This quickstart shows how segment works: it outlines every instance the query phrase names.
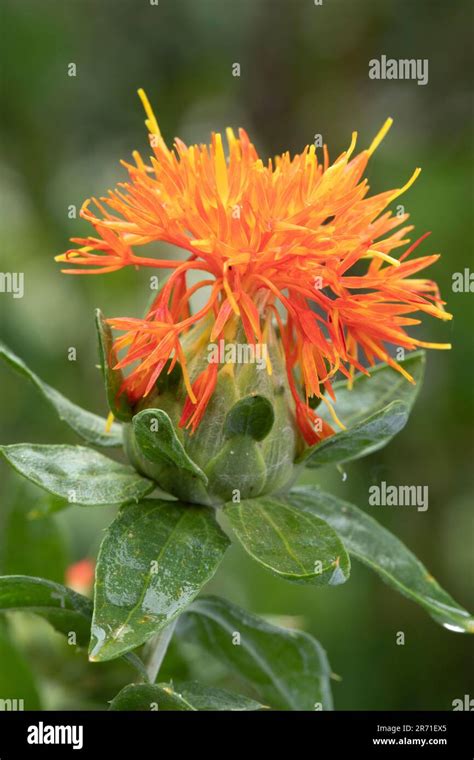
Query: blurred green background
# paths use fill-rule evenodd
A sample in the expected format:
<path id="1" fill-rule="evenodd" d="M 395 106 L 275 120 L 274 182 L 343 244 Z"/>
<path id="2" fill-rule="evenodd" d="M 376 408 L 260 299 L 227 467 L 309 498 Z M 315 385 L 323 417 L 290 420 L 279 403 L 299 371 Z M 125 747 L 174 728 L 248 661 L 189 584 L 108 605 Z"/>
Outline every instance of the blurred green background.
<path id="1" fill-rule="evenodd" d="M 348 145 L 352 130 L 359 130 L 359 145 L 366 146 L 390 114 L 395 125 L 373 159 L 368 173 L 373 193 L 402 186 L 417 165 L 424 169 L 419 180 L 401 200 L 420 234 L 433 231 L 419 253 L 443 252 L 443 257 L 430 273 L 439 283 L 455 320 L 448 324 L 425 321 L 425 340 L 452 341 L 452 352 L 430 352 L 425 383 L 408 426 L 387 449 L 348 466 L 345 482 L 334 468 L 306 476 L 366 509 L 399 536 L 422 560 L 436 578 L 463 606 L 473 609 L 473 420 L 474 414 L 473 293 L 452 293 L 452 274 L 471 265 L 473 232 L 472 133 L 472 4 L 429 0 L 325 0 L 319 7 L 311 0 L 162 0 L 155 6 L 148 0 L 3 0 L 2 38 L 1 270 L 25 273 L 25 298 L 0 293 L 1 337 L 45 379 L 80 404 L 104 415 L 105 403 L 97 362 L 93 309 L 99 305 L 108 316 L 141 315 L 149 297 L 149 272 L 124 271 L 102 277 L 66 277 L 52 257 L 68 247 L 68 237 L 88 232 L 88 224 L 68 217 L 68 208 L 126 178 L 118 159 L 129 159 L 132 149 L 149 150 L 136 88 L 145 87 L 168 142 L 177 134 L 186 142 L 207 141 L 210 131 L 244 125 L 264 157 L 287 149 L 299 151 L 321 133 L 333 159 Z M 442 629 L 419 608 L 383 585 L 378 577 L 356 564 L 346 585 L 325 590 L 306 589 L 272 578 L 233 547 L 209 589 L 261 614 L 289 616 L 321 641 L 340 680 L 333 684 L 337 709 L 451 709 L 452 700 L 474 693 L 472 639 Z M 11 619 L 14 643 L 0 640 L 4 663 L 13 661 L 9 647 L 17 648 L 19 684 L 27 658 L 34 666 L 36 684 L 31 683 L 31 705 L 78 708 L 103 705 L 134 674 L 123 665 L 88 665 L 33 617 Z M 3 570 L 62 576 L 64 565 L 96 554 L 102 530 L 114 516 L 111 510 L 76 508 L 58 514 L 37 557 L 21 550 L 35 528 L 18 518 L 20 538 L 14 548 L 3 546 Z M 1 366 L 1 442 L 77 442 L 73 434 L 55 420 L 33 389 Z M 368 487 L 383 480 L 389 483 L 429 485 L 430 509 L 368 507 Z M 424 87 L 410 81 L 373 81 L 368 78 L 368 60 L 382 56 L 429 59 L 429 83 Z M 2 520 L 17 502 L 23 512 L 35 502 L 0 465 Z M 398 631 L 405 631 L 405 647 L 395 644 Z M 232 64 L 239 62 L 242 76 L 232 77 Z M 67 76 L 69 63 L 76 63 L 77 77 Z M 67 360 L 70 346 L 77 350 L 77 361 Z"/>

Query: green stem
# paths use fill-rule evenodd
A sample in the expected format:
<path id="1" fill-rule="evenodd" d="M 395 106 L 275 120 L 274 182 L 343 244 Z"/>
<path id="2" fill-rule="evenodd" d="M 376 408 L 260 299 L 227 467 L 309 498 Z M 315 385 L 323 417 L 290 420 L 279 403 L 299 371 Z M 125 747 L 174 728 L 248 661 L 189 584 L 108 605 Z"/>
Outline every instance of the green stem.
<path id="1" fill-rule="evenodd" d="M 150 683 L 155 683 L 161 666 L 176 626 L 177 620 L 174 620 L 151 639 L 147 647 L 149 654 L 146 665 L 146 670 Z"/>

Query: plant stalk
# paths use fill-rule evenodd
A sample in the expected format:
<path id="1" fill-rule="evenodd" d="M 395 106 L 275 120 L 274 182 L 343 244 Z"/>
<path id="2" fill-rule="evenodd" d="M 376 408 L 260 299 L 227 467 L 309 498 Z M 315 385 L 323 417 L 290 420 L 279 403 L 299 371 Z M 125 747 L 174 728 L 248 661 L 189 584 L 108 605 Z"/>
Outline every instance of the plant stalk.
<path id="1" fill-rule="evenodd" d="M 170 642 L 176 626 L 177 620 L 174 620 L 151 639 L 147 647 L 149 654 L 146 664 L 146 670 L 148 677 L 150 683 L 155 683 L 161 666 Z"/>

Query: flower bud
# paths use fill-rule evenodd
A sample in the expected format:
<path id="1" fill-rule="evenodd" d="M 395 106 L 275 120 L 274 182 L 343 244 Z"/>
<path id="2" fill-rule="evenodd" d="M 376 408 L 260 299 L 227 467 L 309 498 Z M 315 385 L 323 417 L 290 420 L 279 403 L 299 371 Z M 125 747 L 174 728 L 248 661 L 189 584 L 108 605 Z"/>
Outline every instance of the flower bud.
<path id="1" fill-rule="evenodd" d="M 287 381 L 283 349 L 277 335 L 272 331 L 266 343 L 252 346 L 239 333 L 240 344 L 222 340 L 216 345 L 203 340 L 210 331 L 204 330 L 198 341 L 202 348 L 199 354 L 191 355 L 191 347 L 197 348 L 196 336 L 191 334 L 184 351 L 191 377 L 205 376 L 210 385 L 211 394 L 204 412 L 194 430 L 184 424 L 187 394 L 180 367 L 177 363 L 168 375 L 164 369 L 149 396 L 139 402 L 134 410 L 135 415 L 144 409 L 161 409 L 169 416 L 177 436 L 187 455 L 205 474 L 207 482 L 168 461 L 150 461 L 139 444 L 133 422 L 125 425 L 125 447 L 128 457 L 137 470 L 153 480 L 164 490 L 185 501 L 214 505 L 281 491 L 290 486 L 296 474 L 294 461 L 305 445 L 295 422 L 294 404 Z"/>

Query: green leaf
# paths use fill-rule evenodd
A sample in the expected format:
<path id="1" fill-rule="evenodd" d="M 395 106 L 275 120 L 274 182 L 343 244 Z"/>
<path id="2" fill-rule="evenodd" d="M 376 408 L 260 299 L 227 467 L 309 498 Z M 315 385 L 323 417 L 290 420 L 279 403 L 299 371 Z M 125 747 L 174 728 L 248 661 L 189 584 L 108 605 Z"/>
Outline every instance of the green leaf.
<path id="1" fill-rule="evenodd" d="M 41 706 L 38 691 L 33 674 L 28 663 L 13 641 L 5 621 L 0 620 L 0 712 L 15 710 L 40 710 Z"/>
<path id="2" fill-rule="evenodd" d="M 66 636 L 71 632 L 75 632 L 77 644 L 86 647 L 89 641 L 92 612 L 92 602 L 85 597 L 55 582 L 39 578 L 16 575 L 16 576 L 0 576 L 0 612 L 15 610 L 30 611 L 44 618 L 58 631 Z"/>
<path id="3" fill-rule="evenodd" d="M 53 517 L 31 517 L 31 488 L 23 483 L 9 503 L 4 503 L 0 520 L 0 575 L 15 575 L 19 574 L 45 577 L 51 580 L 61 582 L 64 578 L 68 560 L 63 533 Z"/>
<path id="4" fill-rule="evenodd" d="M 169 416 L 163 410 L 150 408 L 142 411 L 133 417 L 133 426 L 137 443 L 143 455 L 151 461 L 174 466 L 180 469 L 185 470 L 201 480 L 207 485 L 208 480 L 205 474 L 193 461 L 187 454 L 175 431 Z"/>
<path id="5" fill-rule="evenodd" d="M 106 532 L 100 550 L 96 571 L 95 604 L 90 651 L 90 659 L 94 661 L 109 660 L 140 645 L 163 628 L 186 608 L 217 569 L 229 542 L 217 523 L 212 508 L 185 505 L 180 502 L 168 502 L 157 500 L 144 500 L 138 504 L 124 508 Z"/>
<path id="6" fill-rule="evenodd" d="M 71 633 L 75 633 L 76 644 L 80 647 L 87 647 L 90 640 L 90 631 L 93 609 L 93 605 L 91 600 L 60 584 L 44 579 L 18 575 L 16 576 L 0 576 L 0 612 L 15 611 L 27 611 L 38 615 L 47 621 L 57 631 L 67 636 Z M 144 664 L 135 653 L 130 652 L 122 657 L 146 679 L 147 675 Z"/>
<path id="7" fill-rule="evenodd" d="M 0 356 L 19 374 L 30 380 L 53 409 L 61 420 L 65 423 L 80 436 L 89 443 L 100 446 L 120 446 L 122 442 L 122 433 L 121 426 L 116 423 L 112 425 L 110 432 L 106 432 L 106 420 L 103 418 L 83 409 L 70 401 L 59 392 L 44 382 L 33 372 L 27 367 L 25 363 L 0 341 Z"/>
<path id="8" fill-rule="evenodd" d="M 224 429 L 224 433 L 228 438 L 237 435 L 248 435 L 256 441 L 261 441 L 269 434 L 274 422 L 274 411 L 271 403 L 266 397 L 259 395 L 244 397 L 236 403 L 228 412 L 225 420 Z"/>
<path id="9" fill-rule="evenodd" d="M 99 349 L 99 355 L 105 383 L 107 400 L 110 410 L 114 415 L 118 419 L 126 422 L 132 419 L 133 412 L 125 394 L 119 394 L 124 378 L 121 370 L 113 369 L 118 360 L 113 345 L 113 337 L 110 327 L 105 320 L 101 312 L 98 308 L 96 311 L 96 325 L 98 337 Z"/>
<path id="10" fill-rule="evenodd" d="M 11 466 L 24 477 L 49 492 L 77 505 L 91 505 L 122 504 L 132 501 L 136 501 L 154 488 L 153 482 L 142 477 L 132 468 L 116 462 L 93 450 L 82 446 L 25 444 L 15 444 L 7 446 L 0 446 L 0 451 Z"/>
<path id="11" fill-rule="evenodd" d="M 197 643 L 215 657 L 222 661 L 241 678 L 258 691 L 265 703 L 276 709 L 291 710 L 302 710 L 333 709 L 329 681 L 331 671 L 325 652 L 317 641 L 308 634 L 275 626 L 222 599 L 214 597 L 201 597 L 192 604 L 180 619 L 177 630 L 180 636 Z M 235 643 L 238 635 L 241 644 Z"/>
<path id="12" fill-rule="evenodd" d="M 259 703 L 249 698 L 223 689 L 205 686 L 196 682 L 185 682 L 177 685 L 163 683 L 155 685 L 137 684 L 130 684 L 120 691 L 112 701 L 109 710 L 136 711 L 254 711 L 264 709 Z"/>
<path id="13" fill-rule="evenodd" d="M 310 468 L 316 468 L 324 465 L 341 463 L 360 458 L 378 450 L 387 444 L 406 425 L 409 415 L 409 408 L 402 402 L 396 400 L 362 422 L 345 431 L 340 432 L 324 440 L 319 444 L 306 451 L 303 457 L 304 464 Z"/>
<path id="14" fill-rule="evenodd" d="M 315 487 L 300 487 L 291 491 L 288 498 L 294 506 L 325 519 L 341 535 L 350 554 L 377 572 L 383 580 L 406 596 L 419 604 L 438 622 L 450 630 L 460 632 L 474 632 L 474 618 L 454 601 L 428 572 L 421 562 L 399 540 L 367 514 L 353 505 L 321 491 Z"/>
<path id="15" fill-rule="evenodd" d="M 290 581 L 315 585 L 336 585 L 346 581 L 350 573 L 350 561 L 346 551 L 338 535 L 324 520 L 294 508 L 283 501 L 268 497 L 263 497 L 229 504 L 224 507 L 224 513 L 228 518 L 235 535 L 247 553 L 261 565 L 278 576 Z"/>
<path id="16" fill-rule="evenodd" d="M 350 428 L 377 413 L 394 400 L 403 401 L 411 412 L 422 383 L 426 361 L 426 355 L 424 351 L 417 351 L 411 353 L 404 359 L 397 363 L 414 378 L 415 384 L 410 383 L 402 374 L 384 363 L 380 363 L 370 370 L 370 377 L 360 372 L 354 376 L 352 391 L 348 388 L 347 381 L 339 381 L 333 386 L 336 397 L 335 410 L 339 418 L 346 426 Z M 331 422 L 331 417 L 325 405 L 320 407 L 318 412 L 327 422 Z"/>
<path id="17" fill-rule="evenodd" d="M 413 377 L 415 384 L 411 383 L 400 373 L 385 363 L 379 364 L 371 370 L 370 376 L 360 373 L 354 377 L 352 390 L 348 388 L 346 381 L 336 382 L 333 387 L 336 397 L 335 410 L 338 417 L 348 430 L 337 433 L 319 444 L 305 451 L 300 460 L 310 468 L 345 462 L 365 456 L 385 446 L 405 425 L 417 396 L 423 379 L 425 364 L 425 352 L 417 351 L 410 354 L 406 359 L 399 361 L 400 366 Z M 321 405 L 317 413 L 327 422 L 332 422 L 328 409 Z"/>

